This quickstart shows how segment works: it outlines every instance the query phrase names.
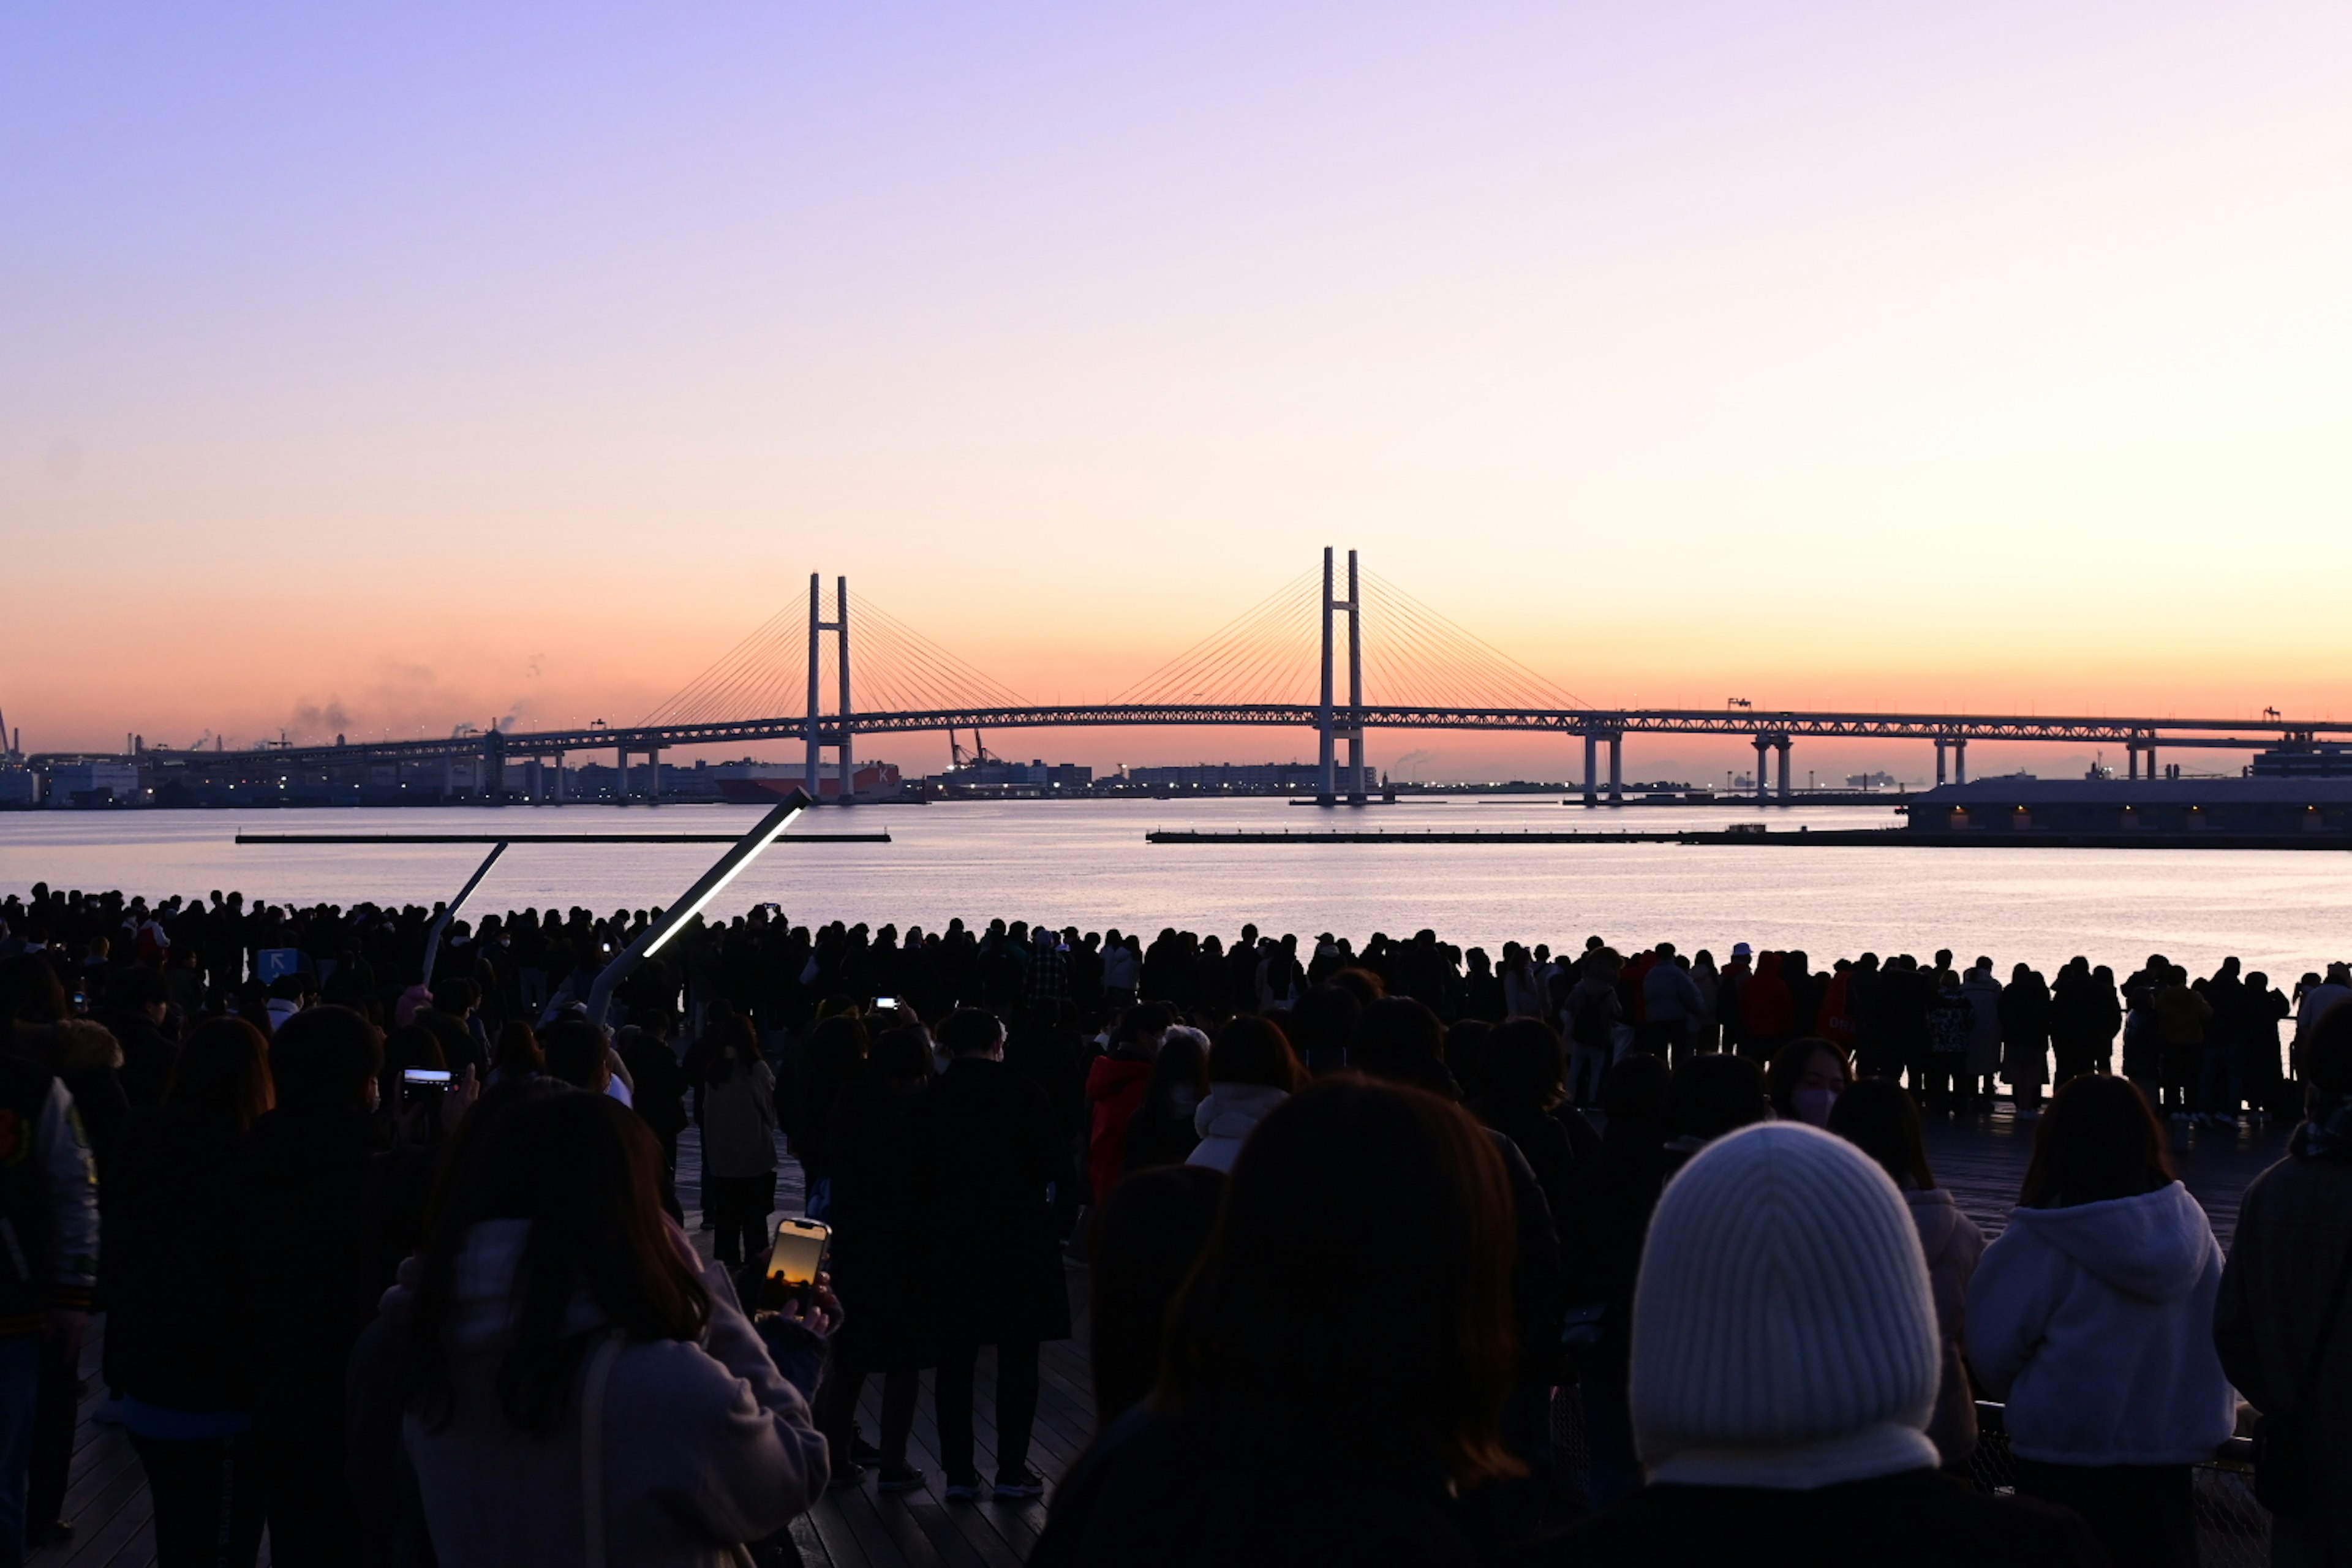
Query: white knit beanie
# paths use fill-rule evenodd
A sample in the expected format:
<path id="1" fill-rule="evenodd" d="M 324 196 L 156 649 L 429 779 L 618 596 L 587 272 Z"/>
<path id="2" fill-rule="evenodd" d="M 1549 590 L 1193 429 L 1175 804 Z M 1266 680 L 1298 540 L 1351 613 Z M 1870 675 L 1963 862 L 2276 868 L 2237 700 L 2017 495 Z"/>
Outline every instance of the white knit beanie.
<path id="1" fill-rule="evenodd" d="M 1881 1167 L 1844 1141 L 1801 1123 L 1779 1121 L 1727 1134 L 1697 1154 L 1664 1188 L 1649 1232 L 1634 1299 L 1630 1395 L 1637 1447 L 1653 1481 L 1804 1489 L 1937 1465 L 1937 1452 L 1924 1434 L 1938 1393 L 1940 1352 L 1927 1269 L 1906 1203 Z"/>

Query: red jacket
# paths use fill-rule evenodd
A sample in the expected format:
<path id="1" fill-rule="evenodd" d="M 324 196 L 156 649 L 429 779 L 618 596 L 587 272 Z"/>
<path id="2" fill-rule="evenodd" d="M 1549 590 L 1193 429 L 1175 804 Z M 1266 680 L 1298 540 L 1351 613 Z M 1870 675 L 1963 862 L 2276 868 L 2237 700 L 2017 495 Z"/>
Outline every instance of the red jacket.
<path id="1" fill-rule="evenodd" d="M 1141 1101 L 1153 1066 L 1147 1061 L 1105 1055 L 1092 1063 L 1084 1091 L 1093 1109 L 1088 1150 L 1088 1164 L 1095 1205 L 1098 1210 L 1123 1170 L 1128 1127 Z"/>

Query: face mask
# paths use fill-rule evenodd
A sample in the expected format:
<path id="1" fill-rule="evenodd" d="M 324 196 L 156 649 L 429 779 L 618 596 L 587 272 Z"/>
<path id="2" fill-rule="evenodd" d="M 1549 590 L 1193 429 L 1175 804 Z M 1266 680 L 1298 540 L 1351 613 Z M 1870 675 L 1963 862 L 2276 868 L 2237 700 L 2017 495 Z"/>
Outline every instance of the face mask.
<path id="1" fill-rule="evenodd" d="M 1801 1088 L 1793 1091 L 1791 1098 L 1792 1108 L 1799 1119 L 1816 1127 L 1825 1128 L 1837 1097 L 1836 1091 L 1825 1088 L 1812 1089 Z"/>

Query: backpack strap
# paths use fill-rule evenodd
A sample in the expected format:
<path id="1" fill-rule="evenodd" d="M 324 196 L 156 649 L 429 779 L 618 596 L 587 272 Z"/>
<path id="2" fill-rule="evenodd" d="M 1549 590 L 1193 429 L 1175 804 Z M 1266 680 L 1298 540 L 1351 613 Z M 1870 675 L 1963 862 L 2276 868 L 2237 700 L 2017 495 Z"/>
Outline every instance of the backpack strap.
<path id="1" fill-rule="evenodd" d="M 625 1331 L 615 1328 L 598 1343 L 587 1365 L 582 1402 L 582 1449 L 583 1554 L 584 1568 L 606 1568 L 604 1445 L 604 1407 L 611 1370 L 625 1340 Z"/>

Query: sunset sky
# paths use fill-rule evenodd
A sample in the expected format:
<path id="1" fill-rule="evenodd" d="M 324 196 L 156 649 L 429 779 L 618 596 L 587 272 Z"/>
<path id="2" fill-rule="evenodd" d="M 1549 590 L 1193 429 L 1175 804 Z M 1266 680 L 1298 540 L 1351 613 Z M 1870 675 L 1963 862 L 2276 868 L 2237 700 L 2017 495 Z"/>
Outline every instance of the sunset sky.
<path id="1" fill-rule="evenodd" d="M 1031 699 L 1101 700 L 1241 612 L 1336 544 L 1560 685 L 1599 703 L 2221 714 L 2352 712 L 2342 584 L 2352 567 L 2352 12 L 2345 4 L 1666 5 L 367 5 L 162 7 L 34 1 L 0 11 L 0 705 L 31 752 L 159 740 L 433 732 L 508 715 L 521 728 L 640 717 L 825 572 Z M 1008 737 L 1005 750 L 1095 763 L 1308 756 L 1312 735 Z M 1570 769 L 1568 749 L 1399 735 L 1372 753 L 1434 774 Z M 1635 773 L 1717 774 L 1747 748 L 1658 740 L 1628 750 Z M 1927 756 L 1800 746 L 1798 769 L 1927 763 Z M 912 769 L 944 761 L 943 738 L 877 748 Z M 2056 770 L 2083 759 L 2031 750 L 1977 761 Z"/>

